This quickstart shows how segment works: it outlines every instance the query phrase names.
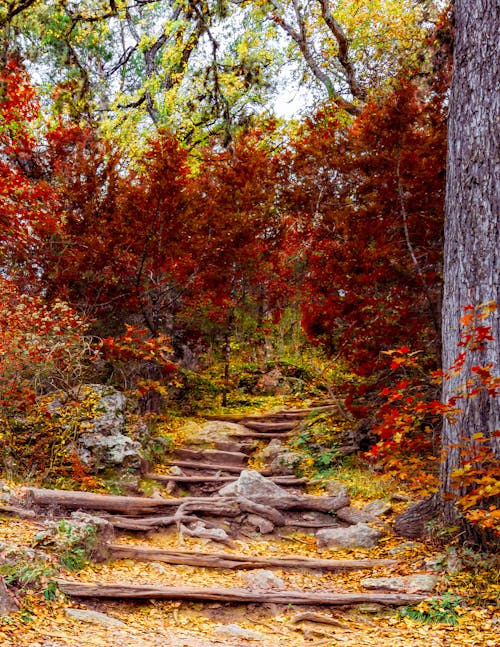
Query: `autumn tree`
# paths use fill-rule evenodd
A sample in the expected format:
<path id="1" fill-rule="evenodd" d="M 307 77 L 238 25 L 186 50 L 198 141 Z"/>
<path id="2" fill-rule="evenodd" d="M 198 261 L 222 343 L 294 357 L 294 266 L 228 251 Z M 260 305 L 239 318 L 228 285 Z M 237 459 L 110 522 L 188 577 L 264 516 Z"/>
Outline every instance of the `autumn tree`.
<path id="1" fill-rule="evenodd" d="M 500 305 L 498 248 L 500 225 L 500 200 L 498 179 L 500 99 L 498 94 L 499 64 L 498 28 L 500 19 L 498 4 L 492 0 L 475 1 L 454 0 L 455 36 L 452 85 L 450 98 L 446 198 L 445 250 L 443 316 L 443 370 L 447 371 L 454 363 L 466 328 L 489 329 L 489 339 L 476 340 L 474 347 L 467 349 L 460 370 L 454 371 L 443 382 L 443 403 L 447 402 L 478 379 L 478 366 L 489 372 L 493 381 L 499 370 L 500 318 L 497 310 L 486 317 L 476 319 L 482 308 L 493 302 Z M 468 454 L 476 455 L 475 469 L 481 470 L 481 457 L 488 448 L 497 461 L 500 456 L 500 403 L 494 381 L 478 393 L 459 400 L 453 416 L 445 416 L 443 430 L 443 454 L 440 509 L 447 522 L 455 522 L 458 516 L 457 499 L 468 491 L 462 477 L 454 478 L 454 473 L 464 467 Z"/>
<path id="2" fill-rule="evenodd" d="M 436 357 L 439 353 L 441 232 L 443 216 L 444 181 L 444 113 L 441 100 L 431 93 L 427 95 L 414 84 L 403 80 L 392 94 L 382 100 L 370 102 L 349 128 L 340 123 L 334 109 L 326 107 L 304 129 L 296 145 L 292 178 L 297 178 L 290 188 L 291 207 L 297 212 L 303 231 L 303 246 L 307 264 L 303 307 L 303 322 L 310 336 L 325 346 L 331 354 L 342 353 L 358 373 L 370 375 L 385 363 L 380 351 L 411 343 L 417 334 L 428 355 Z"/>

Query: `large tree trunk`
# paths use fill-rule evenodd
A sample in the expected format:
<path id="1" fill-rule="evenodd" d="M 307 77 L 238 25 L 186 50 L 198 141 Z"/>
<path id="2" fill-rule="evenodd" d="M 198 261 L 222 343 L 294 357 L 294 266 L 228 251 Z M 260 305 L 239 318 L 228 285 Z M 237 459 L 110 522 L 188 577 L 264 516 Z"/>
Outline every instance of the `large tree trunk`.
<path id="1" fill-rule="evenodd" d="M 454 0 L 455 34 L 454 67 L 450 100 L 446 200 L 444 289 L 442 330 L 443 334 L 443 366 L 445 371 L 452 365 L 459 351 L 461 319 L 465 305 L 478 306 L 494 300 L 500 307 L 499 290 L 499 173 L 500 169 L 499 148 L 500 96 L 498 92 L 500 55 L 498 35 L 500 12 L 498 0 Z M 453 481 L 452 472 L 463 464 L 463 450 L 473 446 L 475 433 L 488 437 L 490 446 L 496 457 L 500 457 L 500 439 L 492 434 L 499 427 L 500 401 L 485 394 L 457 401 L 460 412 L 454 421 L 444 420 L 440 510 L 446 523 L 455 523 L 459 517 L 456 505 L 457 498 L 464 493 L 464 487 Z M 465 364 L 460 373 L 444 380 L 443 401 L 447 402 L 473 374 L 470 369 L 475 365 L 493 364 L 493 373 L 498 373 L 499 359 L 500 321 L 498 312 L 480 324 L 490 326 L 495 339 L 482 350 L 467 353 Z"/>

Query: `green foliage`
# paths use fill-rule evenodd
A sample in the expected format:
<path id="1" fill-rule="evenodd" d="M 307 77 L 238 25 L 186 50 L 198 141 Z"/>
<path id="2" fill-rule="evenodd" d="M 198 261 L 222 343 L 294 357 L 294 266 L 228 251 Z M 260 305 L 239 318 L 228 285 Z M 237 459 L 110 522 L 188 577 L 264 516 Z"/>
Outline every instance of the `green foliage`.
<path id="1" fill-rule="evenodd" d="M 401 608 L 399 612 L 400 617 L 407 618 L 429 625 L 438 624 L 443 624 L 458 625 L 458 620 L 460 607 L 462 600 L 461 596 L 446 593 L 440 597 L 434 597 L 416 606 L 406 606 Z"/>

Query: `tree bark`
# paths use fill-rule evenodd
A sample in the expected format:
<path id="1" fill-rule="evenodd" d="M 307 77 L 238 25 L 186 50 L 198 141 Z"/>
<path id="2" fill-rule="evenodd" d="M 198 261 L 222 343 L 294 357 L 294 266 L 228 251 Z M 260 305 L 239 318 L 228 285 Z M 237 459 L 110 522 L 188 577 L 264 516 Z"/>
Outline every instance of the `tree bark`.
<path id="1" fill-rule="evenodd" d="M 500 20 L 499 0 L 454 0 L 455 29 L 454 63 L 449 112 L 447 179 L 446 193 L 444 291 L 442 319 L 443 347 L 443 368 L 445 372 L 454 362 L 459 351 L 460 323 L 465 305 L 478 306 L 494 300 L 500 307 L 499 280 L 500 187 L 498 180 L 500 168 L 499 148 L 500 96 L 498 91 L 500 54 L 498 32 Z M 452 473 L 463 464 L 463 450 L 473 449 L 475 433 L 484 435 L 496 457 L 500 457 L 500 439 L 492 434 L 500 425 L 500 400 L 483 394 L 474 398 L 458 400 L 459 413 L 454 420 L 445 418 L 442 437 L 443 457 L 439 508 L 446 523 L 456 523 L 459 517 L 456 502 L 465 489 L 453 480 Z M 473 365 L 493 365 L 493 374 L 498 373 L 499 361 L 500 320 L 497 312 L 480 325 L 491 326 L 494 341 L 488 342 L 483 350 L 468 352 L 463 370 L 443 380 L 443 402 L 456 395 L 466 381 L 474 376 L 471 370 Z"/>
<path id="2" fill-rule="evenodd" d="M 277 568 L 288 568 L 293 569 L 302 568 L 315 570 L 342 571 L 369 569 L 394 565 L 397 561 L 388 559 L 335 560 L 325 559 L 315 559 L 295 556 L 275 557 L 251 556 L 227 553 L 203 553 L 192 551 L 172 551 L 139 546 L 118 544 L 109 544 L 108 549 L 108 559 L 130 559 L 148 562 L 162 562 L 172 564 L 211 568 L 242 569 Z"/>
<path id="3" fill-rule="evenodd" d="M 360 604 L 368 602 L 392 606 L 415 604 L 424 600 L 425 596 L 414 594 L 360 593 L 309 592 L 293 591 L 280 591 L 214 588 L 180 587 L 159 587 L 148 585 L 121 583 L 105 585 L 101 584 L 96 585 L 72 581 L 58 580 L 58 587 L 64 593 L 71 596 L 119 599 L 169 599 L 254 603 L 258 602 L 265 603 L 297 604 L 302 605 L 349 605 Z"/>

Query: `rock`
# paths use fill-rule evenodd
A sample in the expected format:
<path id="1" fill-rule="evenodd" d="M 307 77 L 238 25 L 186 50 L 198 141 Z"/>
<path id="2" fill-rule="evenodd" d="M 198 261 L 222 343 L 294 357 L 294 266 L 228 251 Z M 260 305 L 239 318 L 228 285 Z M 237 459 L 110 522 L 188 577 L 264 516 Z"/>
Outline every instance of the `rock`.
<path id="1" fill-rule="evenodd" d="M 418 547 L 418 544 L 410 541 L 411 542 L 404 542 L 395 547 L 391 549 L 390 548 L 389 554 L 393 555 L 397 555 L 406 552 L 407 550 L 411 550 Z"/>
<path id="2" fill-rule="evenodd" d="M 438 583 L 438 577 L 433 575 L 425 574 L 418 574 L 416 575 L 392 577 L 366 578 L 361 581 L 361 585 L 367 589 L 382 589 L 390 591 L 400 592 L 415 593 L 419 592 L 428 593 L 432 592 Z"/>
<path id="3" fill-rule="evenodd" d="M 260 459 L 264 459 L 265 462 L 268 463 L 273 460 L 279 454 L 283 451 L 283 445 L 281 439 L 275 438 L 270 441 L 262 450 L 256 453 L 255 458 Z"/>
<path id="4" fill-rule="evenodd" d="M 0 577 L 0 617 L 5 616 L 17 610 L 18 606 L 15 600 L 10 596 L 5 583 L 2 577 Z"/>
<path id="5" fill-rule="evenodd" d="M 357 610 L 363 613 L 378 613 L 386 609 L 383 605 L 375 603 L 363 603 L 356 606 Z"/>
<path id="6" fill-rule="evenodd" d="M 328 480 L 323 482 L 323 486 L 326 492 L 331 495 L 337 495 L 341 493 L 345 492 L 346 488 L 345 484 L 341 481 L 337 480 Z"/>
<path id="7" fill-rule="evenodd" d="M 285 450 L 276 455 L 270 464 L 270 468 L 273 473 L 279 475 L 294 474 L 297 469 L 301 464 L 303 457 L 296 452 L 289 450 Z"/>
<path id="8" fill-rule="evenodd" d="M 191 446 L 207 446 L 207 444 L 224 440 L 230 438 L 232 434 L 248 433 L 248 429 L 242 425 L 226 421 L 215 420 L 200 424 L 190 421 L 183 425 L 179 431 L 187 440 L 187 443 Z"/>
<path id="9" fill-rule="evenodd" d="M 381 531 L 372 528 L 363 522 L 346 528 L 331 528 L 323 529 L 317 532 L 316 536 L 318 547 L 339 548 L 370 548 L 375 546 L 377 542 L 383 535 Z"/>
<path id="10" fill-rule="evenodd" d="M 124 395 L 112 387 L 99 384 L 86 384 L 72 392 L 73 398 L 81 402 L 83 409 L 81 413 L 80 428 L 74 444 L 74 449 L 82 463 L 96 473 L 105 469 L 119 467 L 137 469 L 141 466 L 142 460 L 139 443 L 133 440 L 124 433 L 125 427 L 125 413 L 126 399 Z M 56 393 L 47 404 L 47 410 L 53 414 L 60 414 L 63 419 L 64 409 L 68 406 L 67 397 Z"/>
<path id="11" fill-rule="evenodd" d="M 205 539 L 211 539 L 215 541 L 224 542 L 230 541 L 229 537 L 225 530 L 221 528 L 209 528 L 201 521 L 189 525 L 189 531 L 195 536 Z"/>
<path id="12" fill-rule="evenodd" d="M 377 521 L 377 517 L 363 510 L 360 510 L 349 506 L 340 509 L 336 511 L 336 517 L 340 520 L 353 525 L 360 523 L 364 523 Z"/>
<path id="13" fill-rule="evenodd" d="M 237 480 L 223 487 L 219 491 L 219 496 L 242 496 L 257 503 L 261 503 L 272 507 L 277 502 L 291 502 L 295 500 L 294 496 L 289 494 L 286 490 L 266 478 L 259 473 L 253 470 L 243 470 Z"/>
<path id="14" fill-rule="evenodd" d="M 246 521 L 249 525 L 256 529 L 262 534 L 268 534 L 274 531 L 274 524 L 269 520 L 264 518 L 257 515 L 247 515 Z"/>
<path id="15" fill-rule="evenodd" d="M 257 589 L 264 590 L 279 590 L 287 588 L 285 582 L 271 571 L 267 570 L 257 570 L 244 575 L 243 579 L 248 587 L 253 590 Z"/>
<path id="16" fill-rule="evenodd" d="M 282 373 L 279 368 L 274 368 L 260 378 L 255 386 L 254 391 L 256 393 L 271 395 L 286 395 L 291 393 L 292 389 L 286 378 Z"/>
<path id="17" fill-rule="evenodd" d="M 371 502 L 364 506 L 363 511 L 376 517 L 384 515 L 390 513 L 392 510 L 392 506 L 388 503 L 382 500 L 378 499 Z"/>
<path id="18" fill-rule="evenodd" d="M 226 637 L 237 638 L 245 640 L 262 640 L 266 637 L 261 633 L 250 630 L 245 629 L 236 624 L 230 624 L 226 625 L 220 625 L 214 629 L 214 635 L 217 636 Z"/>
<path id="19" fill-rule="evenodd" d="M 115 534 L 113 525 L 105 519 L 80 511 L 71 512 L 70 518 L 56 521 L 48 520 L 44 522 L 46 530 L 37 535 L 38 542 L 49 543 L 55 546 L 59 552 L 71 551 L 77 549 L 83 549 L 86 556 L 96 562 L 106 561 L 108 557 L 107 545 L 113 542 Z"/>
<path id="20" fill-rule="evenodd" d="M 66 616 L 79 621 L 97 625 L 107 628 L 127 628 L 127 625 L 121 621 L 105 614 L 90 610 L 84 609 L 65 608 L 64 611 Z"/>
<path id="21" fill-rule="evenodd" d="M 139 452 L 141 445 L 124 434 L 125 418 L 124 412 L 126 403 L 126 397 L 114 389 L 103 385 L 85 385 L 86 392 L 99 398 L 96 408 L 103 413 L 87 422 L 85 431 L 79 435 L 76 444 L 76 449 L 79 457 L 82 462 L 97 471 L 112 467 L 119 467 L 136 469 L 140 467 L 142 458 Z"/>

